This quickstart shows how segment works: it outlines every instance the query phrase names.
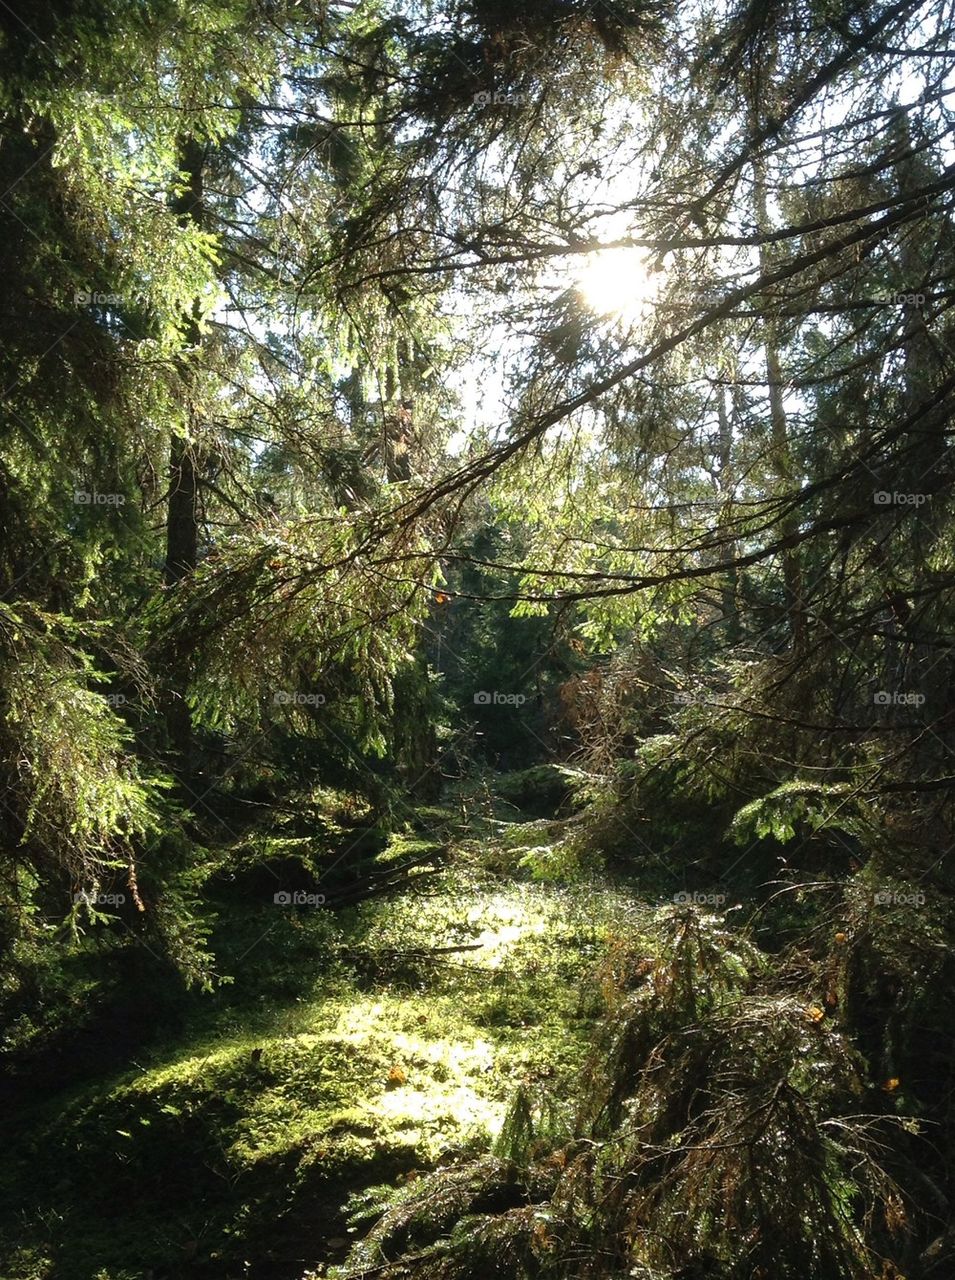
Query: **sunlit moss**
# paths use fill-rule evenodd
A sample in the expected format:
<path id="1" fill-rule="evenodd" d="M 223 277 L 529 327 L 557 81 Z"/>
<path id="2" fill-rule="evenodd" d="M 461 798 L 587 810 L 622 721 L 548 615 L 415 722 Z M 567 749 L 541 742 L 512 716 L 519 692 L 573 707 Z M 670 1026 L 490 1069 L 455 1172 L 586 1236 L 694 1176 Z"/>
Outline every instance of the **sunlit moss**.
<path id="1" fill-rule="evenodd" d="M 90 1277 L 102 1266 L 110 1280 L 147 1265 L 176 1272 L 183 1245 L 204 1231 L 202 1251 L 225 1259 L 267 1250 L 278 1219 L 293 1236 L 312 1233 L 315 1196 L 339 1205 L 358 1188 L 381 1184 L 396 1189 L 411 1172 L 491 1149 L 502 1125 L 515 1082 L 563 1080 L 568 1092 L 581 1071 L 592 1026 L 578 990 L 611 935 L 622 930 L 633 909 L 625 897 L 604 889 L 508 885 L 460 869 L 431 879 L 429 895 L 370 902 L 338 916 L 284 917 L 255 955 L 254 983 L 188 1026 L 181 1040 L 117 1080 L 81 1091 L 69 1105 L 35 1118 L 26 1148 L 12 1154 L 9 1173 L 26 1187 L 35 1221 L 19 1218 L 3 1258 L 4 1275 L 40 1280 L 56 1275 Z M 64 1234 L 84 1227 L 73 1273 L 44 1263 L 52 1190 L 66 1176 L 78 1187 L 74 1216 L 56 1229 Z M 121 1235 L 88 1224 L 104 1221 L 102 1205 L 133 1194 L 150 1197 L 140 1216 L 131 1213 Z M 224 939 L 240 954 L 262 934 L 259 921 L 236 916 L 225 919 Z M 14 1237 L 24 1260 L 36 1244 L 36 1260 L 12 1266 Z"/>

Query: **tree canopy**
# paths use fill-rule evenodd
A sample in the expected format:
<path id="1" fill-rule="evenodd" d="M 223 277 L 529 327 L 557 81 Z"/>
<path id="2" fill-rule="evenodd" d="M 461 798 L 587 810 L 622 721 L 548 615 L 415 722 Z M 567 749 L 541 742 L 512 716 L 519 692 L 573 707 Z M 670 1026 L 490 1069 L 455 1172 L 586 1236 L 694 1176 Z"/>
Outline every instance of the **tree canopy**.
<path id="1" fill-rule="evenodd" d="M 54 0 L 0 4 L 0 389 L 0 926 L 5 1060 L 14 1096 L 74 1053 L 83 1028 L 137 990 L 157 994 L 161 1034 L 253 985 L 243 958 L 298 944 L 274 911 L 295 891 L 322 900 L 322 947 L 357 981 L 368 961 L 366 903 L 417 895 L 419 875 L 497 885 L 612 886 L 655 916 L 601 918 L 602 959 L 582 976 L 594 1041 L 573 1102 L 518 1087 L 495 1134 L 370 1209 L 340 1276 L 741 1277 L 942 1277 L 955 1247 L 950 1159 L 955 529 L 954 7 L 945 0 L 884 3 L 585 0 Z M 108 1269 L 6 1252 L 10 1277 L 128 1276 Z M 238 1256 L 218 1245 L 206 1269 L 134 1273 L 231 1275 Z M 104 1079 L 111 1064 L 92 1054 L 76 1079 Z"/>

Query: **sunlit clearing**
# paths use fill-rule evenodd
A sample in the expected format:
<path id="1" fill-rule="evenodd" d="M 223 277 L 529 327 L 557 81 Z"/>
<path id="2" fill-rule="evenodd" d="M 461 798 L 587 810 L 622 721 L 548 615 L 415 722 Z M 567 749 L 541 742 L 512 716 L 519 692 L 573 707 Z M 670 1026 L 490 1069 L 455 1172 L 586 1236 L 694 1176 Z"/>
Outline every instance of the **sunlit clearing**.
<path id="1" fill-rule="evenodd" d="M 613 317 L 632 322 L 640 319 L 655 296 L 658 288 L 658 277 L 648 268 L 645 251 L 635 248 L 617 248 L 598 251 L 588 254 L 575 277 L 576 287 L 585 305 L 600 316 Z"/>
<path id="2" fill-rule="evenodd" d="M 534 919 L 529 911 L 506 895 L 496 895 L 488 902 L 468 913 L 468 923 L 483 925 L 483 929 L 473 940 L 482 949 L 474 954 L 474 962 L 486 968 L 499 968 L 516 942 L 525 937 L 535 934 L 542 934 L 547 927 L 542 918 Z"/>

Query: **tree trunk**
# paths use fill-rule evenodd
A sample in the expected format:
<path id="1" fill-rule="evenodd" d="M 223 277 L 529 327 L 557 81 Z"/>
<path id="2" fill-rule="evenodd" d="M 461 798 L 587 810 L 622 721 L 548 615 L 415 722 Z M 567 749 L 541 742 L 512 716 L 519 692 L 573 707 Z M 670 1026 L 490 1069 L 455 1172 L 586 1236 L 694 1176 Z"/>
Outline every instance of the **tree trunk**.
<path id="1" fill-rule="evenodd" d="M 718 390 L 719 444 L 719 471 L 718 480 L 721 506 L 719 521 L 724 528 L 729 522 L 732 514 L 732 490 L 733 486 L 732 465 L 733 419 L 727 409 L 726 400 L 727 388 L 720 386 Z M 721 589 L 721 604 L 727 639 L 732 644 L 738 643 L 740 634 L 739 604 L 738 600 L 739 582 L 738 570 L 734 563 L 737 547 L 735 540 L 727 539 L 720 547 L 720 559 L 724 566 Z"/>
<path id="2" fill-rule="evenodd" d="M 199 490 L 196 453 L 197 417 L 192 398 L 193 377 L 189 362 L 190 353 L 199 346 L 199 302 L 197 298 L 186 331 L 186 347 L 179 361 L 181 381 L 187 401 L 186 426 L 173 434 L 171 442 L 164 578 L 167 585 L 173 586 L 194 570 L 198 559 L 198 504 Z M 178 756 L 181 769 L 188 775 L 192 766 L 193 733 L 187 698 L 189 675 L 186 655 L 178 655 L 171 661 L 168 674 L 167 730 L 171 746 Z M 187 177 L 185 190 L 171 204 L 181 223 L 202 225 L 204 147 L 191 138 L 182 141 L 179 152 L 179 168 Z"/>
<path id="3" fill-rule="evenodd" d="M 774 315 L 763 315 L 762 331 L 769 412 L 772 461 L 776 474 L 786 491 L 791 490 L 795 477 L 788 425 L 783 398 L 783 379 L 779 351 L 778 327 Z M 793 651 L 798 653 L 805 649 L 806 621 L 802 573 L 796 548 L 785 548 L 781 555 L 787 614 Z M 772 230 L 768 210 L 765 164 L 758 155 L 753 162 L 753 204 L 755 225 L 760 236 Z M 761 240 L 758 251 L 759 273 L 764 277 L 774 268 L 770 249 Z M 795 535 L 798 531 L 798 519 L 794 513 L 782 520 L 783 535 Z M 756 132 L 761 125 L 754 105 L 751 116 L 751 128 Z"/>

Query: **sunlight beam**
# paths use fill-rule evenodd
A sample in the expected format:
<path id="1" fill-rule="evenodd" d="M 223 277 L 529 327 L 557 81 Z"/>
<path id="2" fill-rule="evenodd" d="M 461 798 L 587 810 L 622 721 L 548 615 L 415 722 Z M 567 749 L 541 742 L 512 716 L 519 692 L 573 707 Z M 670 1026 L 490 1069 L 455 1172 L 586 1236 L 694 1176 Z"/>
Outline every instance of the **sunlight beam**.
<path id="1" fill-rule="evenodd" d="M 598 316 L 635 322 L 645 315 L 658 290 L 658 279 L 648 266 L 645 251 L 635 248 L 624 247 L 600 250 L 588 254 L 579 268 L 574 280 L 575 287 L 584 305 Z"/>

